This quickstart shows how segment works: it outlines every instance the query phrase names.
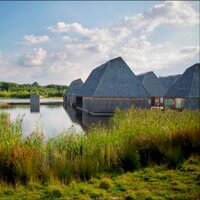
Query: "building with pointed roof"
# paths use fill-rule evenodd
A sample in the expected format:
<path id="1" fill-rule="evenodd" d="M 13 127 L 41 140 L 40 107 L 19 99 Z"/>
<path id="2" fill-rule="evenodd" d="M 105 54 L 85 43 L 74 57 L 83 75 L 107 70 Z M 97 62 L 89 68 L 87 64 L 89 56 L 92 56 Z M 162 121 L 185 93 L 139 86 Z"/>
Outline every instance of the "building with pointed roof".
<path id="1" fill-rule="evenodd" d="M 152 99 L 151 104 L 153 106 L 154 106 L 158 107 L 163 106 L 163 97 L 166 92 L 167 92 L 167 88 L 165 87 L 161 81 L 155 74 L 153 71 L 152 71 L 137 75 L 137 77 L 139 80 L 143 85 L 150 95 Z"/>
<path id="2" fill-rule="evenodd" d="M 109 61 L 102 65 L 94 69 L 91 73 L 88 78 L 82 86 L 80 91 L 77 95 L 77 104 L 78 108 L 86 111 L 93 115 L 108 115 L 113 113 L 116 108 L 122 109 L 127 108 L 132 106 L 137 107 L 148 108 L 149 106 L 150 95 L 149 94 L 144 87 L 138 80 L 137 78 L 128 66 L 121 57 L 119 57 Z"/>
<path id="3" fill-rule="evenodd" d="M 64 104 L 66 104 L 75 105 L 76 103 L 76 96 L 80 91 L 81 86 L 82 88 L 83 83 L 81 79 L 77 79 L 77 80 L 72 81 L 64 96 Z"/>
<path id="4" fill-rule="evenodd" d="M 164 86 L 168 89 L 181 77 L 181 74 L 177 74 L 177 75 L 163 76 L 159 77 L 159 78 L 162 82 Z"/>
<path id="5" fill-rule="evenodd" d="M 183 109 L 183 108 L 190 109 L 200 109 L 200 63 L 197 63 L 187 69 L 186 70 L 182 75 L 167 92 L 165 95 L 165 101 L 164 99 L 165 108 L 172 107 L 172 108 Z"/>

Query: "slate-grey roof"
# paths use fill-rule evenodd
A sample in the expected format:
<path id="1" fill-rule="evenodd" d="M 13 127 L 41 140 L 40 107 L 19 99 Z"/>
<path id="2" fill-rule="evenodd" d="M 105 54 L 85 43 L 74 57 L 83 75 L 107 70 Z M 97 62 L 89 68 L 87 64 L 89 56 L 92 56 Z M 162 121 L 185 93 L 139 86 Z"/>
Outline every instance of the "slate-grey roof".
<path id="1" fill-rule="evenodd" d="M 200 97 L 200 63 L 197 63 L 187 69 L 186 70 L 182 75 L 176 82 L 168 91 L 165 95 L 167 97 Z"/>
<path id="2" fill-rule="evenodd" d="M 167 91 L 167 89 L 163 84 L 159 78 L 155 75 L 153 71 L 149 71 L 151 72 L 144 73 L 137 76 L 137 77 L 144 86 L 149 93 L 152 97 L 158 96 L 160 97 L 164 96 L 164 95 Z"/>
<path id="3" fill-rule="evenodd" d="M 121 57 L 116 57 L 118 58 L 113 59 L 98 67 L 93 70 L 86 81 L 83 85 L 80 92 L 79 96 L 91 96 L 112 97 L 148 97 L 150 96 L 144 87 L 137 79 L 137 78 L 128 66 Z"/>
<path id="4" fill-rule="evenodd" d="M 178 75 L 174 75 L 159 77 L 159 78 L 162 82 L 164 86 L 168 89 L 181 77 L 181 74 L 176 74 Z"/>
<path id="5" fill-rule="evenodd" d="M 82 87 L 83 83 L 81 79 L 77 79 L 77 80 L 72 81 L 69 87 L 66 92 L 65 96 L 68 96 L 73 94 L 77 95 L 75 94 L 79 93 L 80 88 Z"/>

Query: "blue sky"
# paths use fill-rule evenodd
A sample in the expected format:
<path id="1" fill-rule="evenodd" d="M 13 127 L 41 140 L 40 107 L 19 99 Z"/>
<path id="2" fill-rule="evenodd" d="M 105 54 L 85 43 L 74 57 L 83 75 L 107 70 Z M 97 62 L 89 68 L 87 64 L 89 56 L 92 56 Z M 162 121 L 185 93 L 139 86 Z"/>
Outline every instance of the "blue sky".
<path id="1" fill-rule="evenodd" d="M 199 61 L 199 2 L 158 2 L 160 1 L 142 2 L 138 1 L 132 2 L 113 2 L 90 2 L 45 1 L 43 2 L 38 1 L 32 2 L 17 1 L 9 2 L 0 2 L 0 81 L 10 81 L 22 83 L 30 83 L 37 81 L 41 84 L 55 83 L 62 84 L 69 84 L 72 80 L 81 77 L 84 81 L 93 69 L 102 63 L 117 56 L 122 56 L 133 71 L 136 74 L 152 70 L 158 75 L 167 75 L 171 74 L 182 73 L 186 68 Z"/>
<path id="2" fill-rule="evenodd" d="M 132 13 L 137 13 L 144 10 L 150 8 L 156 4 L 156 2 L 125 2 L 116 1 L 106 2 L 101 1 L 99 2 L 87 2 L 83 1 L 77 2 L 78 1 L 72 2 L 62 1 L 58 2 L 54 1 L 49 1 L 39 2 L 41 1 L 23 2 L 25 1 L 20 2 L 14 1 L 16 2 L 0 2 L 0 22 L 1 28 L 0 32 L 1 36 L 0 40 L 1 44 L 1 49 L 8 50 L 12 49 L 15 44 L 15 41 L 19 40 L 21 36 L 34 33 L 35 34 L 46 34 L 47 32 L 46 28 L 51 24 L 55 24 L 59 21 L 64 21 L 68 23 L 78 22 L 84 26 L 89 28 L 98 27 L 104 27 L 114 23 L 126 16 L 132 15 Z"/>

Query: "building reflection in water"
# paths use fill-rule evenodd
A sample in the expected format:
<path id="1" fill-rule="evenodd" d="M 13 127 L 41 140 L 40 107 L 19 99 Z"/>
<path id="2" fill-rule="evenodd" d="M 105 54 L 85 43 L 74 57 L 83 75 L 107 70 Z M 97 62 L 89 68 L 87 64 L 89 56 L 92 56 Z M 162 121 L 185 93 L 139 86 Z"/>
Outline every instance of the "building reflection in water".
<path id="1" fill-rule="evenodd" d="M 70 118 L 74 123 L 78 123 L 84 129 L 82 130 L 87 130 L 91 127 L 96 124 L 100 124 L 108 126 L 110 121 L 111 117 L 106 117 L 100 116 L 102 117 L 92 116 L 90 115 L 85 112 L 83 112 L 72 107 L 68 105 L 67 105 L 64 107 Z"/>
<path id="2" fill-rule="evenodd" d="M 30 104 L 30 112 L 33 113 L 39 113 L 40 111 L 40 104 Z"/>

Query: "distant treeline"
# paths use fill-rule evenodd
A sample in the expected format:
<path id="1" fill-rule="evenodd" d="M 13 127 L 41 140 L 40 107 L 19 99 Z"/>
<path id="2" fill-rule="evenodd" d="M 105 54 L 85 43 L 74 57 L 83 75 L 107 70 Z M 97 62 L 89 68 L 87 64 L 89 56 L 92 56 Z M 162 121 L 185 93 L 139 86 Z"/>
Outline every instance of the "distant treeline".
<path id="1" fill-rule="evenodd" d="M 66 91 L 68 87 L 64 85 L 58 85 L 52 84 L 45 86 L 40 86 L 39 83 L 35 82 L 32 84 L 19 84 L 11 82 L 0 82 L 0 97 L 9 98 L 29 98 L 30 96 L 30 94 L 38 94 L 44 97 L 62 97 Z"/>

